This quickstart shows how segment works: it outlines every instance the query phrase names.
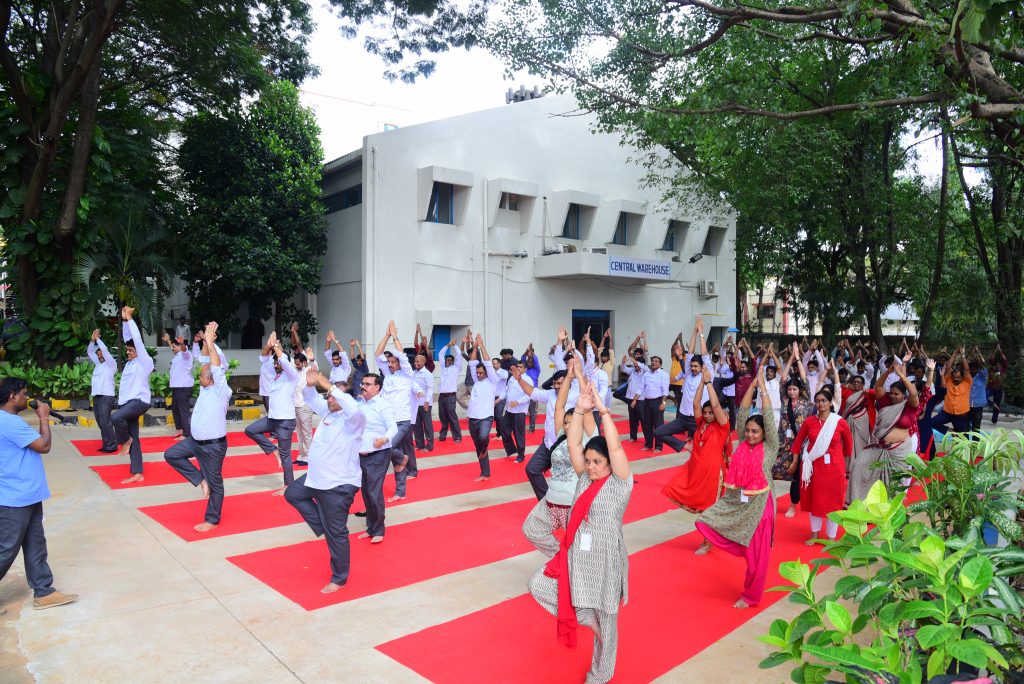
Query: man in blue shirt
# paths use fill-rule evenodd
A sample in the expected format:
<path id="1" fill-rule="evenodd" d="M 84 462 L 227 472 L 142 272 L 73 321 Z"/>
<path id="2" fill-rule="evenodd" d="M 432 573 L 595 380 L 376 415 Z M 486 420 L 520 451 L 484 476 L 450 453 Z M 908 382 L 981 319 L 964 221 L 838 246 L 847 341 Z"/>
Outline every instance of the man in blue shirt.
<path id="1" fill-rule="evenodd" d="M 983 412 L 988 402 L 988 393 L 987 388 L 989 377 L 989 369 L 977 346 L 975 346 L 969 366 L 972 379 L 972 384 L 969 396 L 970 406 L 970 431 L 977 431 L 981 430 Z"/>
<path id="2" fill-rule="evenodd" d="M 41 426 L 38 432 L 17 415 L 28 406 L 27 386 L 24 380 L 6 377 L 0 381 L 0 485 L 0 579 L 4 578 L 19 552 L 23 551 L 27 580 L 34 592 L 34 608 L 41 609 L 67 604 L 75 600 L 77 595 L 58 592 L 52 587 L 53 577 L 47 561 L 47 549 L 43 526 L 42 501 L 50 497 L 41 455 L 50 452 L 49 405 L 40 402 L 35 409 Z"/>

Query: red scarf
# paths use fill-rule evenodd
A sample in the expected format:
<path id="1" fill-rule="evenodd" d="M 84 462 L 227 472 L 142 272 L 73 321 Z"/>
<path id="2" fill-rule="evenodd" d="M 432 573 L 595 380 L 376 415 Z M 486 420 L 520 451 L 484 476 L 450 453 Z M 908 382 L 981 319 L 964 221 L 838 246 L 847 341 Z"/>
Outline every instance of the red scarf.
<path id="1" fill-rule="evenodd" d="M 545 565 L 544 576 L 555 578 L 558 584 L 557 639 L 570 648 L 575 648 L 577 642 L 576 633 L 578 625 L 572 600 L 568 564 L 568 551 L 575 538 L 582 521 L 588 517 L 592 503 L 609 477 L 605 477 L 594 481 L 579 497 L 573 506 L 566 532 L 561 541 L 559 550 L 553 558 Z"/>

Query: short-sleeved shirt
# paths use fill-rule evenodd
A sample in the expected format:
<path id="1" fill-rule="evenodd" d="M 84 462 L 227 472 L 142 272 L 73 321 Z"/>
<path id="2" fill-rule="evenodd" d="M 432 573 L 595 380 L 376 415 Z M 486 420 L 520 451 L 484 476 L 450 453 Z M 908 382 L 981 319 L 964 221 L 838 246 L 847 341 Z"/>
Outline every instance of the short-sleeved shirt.
<path id="1" fill-rule="evenodd" d="M 40 438 L 40 434 L 21 418 L 6 411 L 0 411 L 0 506 L 19 507 L 32 505 L 50 497 L 50 492 L 47 485 L 42 455 L 27 446 Z"/>

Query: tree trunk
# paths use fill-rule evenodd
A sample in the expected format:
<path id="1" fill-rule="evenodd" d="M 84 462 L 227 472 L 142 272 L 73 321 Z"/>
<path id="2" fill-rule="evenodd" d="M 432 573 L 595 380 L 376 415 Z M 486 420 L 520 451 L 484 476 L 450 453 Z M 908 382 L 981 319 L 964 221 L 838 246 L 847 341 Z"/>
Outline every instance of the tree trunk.
<path id="1" fill-rule="evenodd" d="M 54 236 L 57 244 L 66 244 L 73 235 L 77 226 L 78 210 L 83 194 L 94 134 L 99 96 L 100 60 L 97 59 L 91 67 L 83 83 L 70 167 L 57 222 L 54 228 Z"/>
<path id="2" fill-rule="evenodd" d="M 921 320 L 918 338 L 919 342 L 924 342 L 930 331 L 931 321 L 940 284 L 944 262 L 944 256 L 946 232 L 946 226 L 948 218 L 948 183 L 949 157 L 947 132 L 944 126 L 941 138 L 942 160 L 942 172 L 940 184 L 940 195 L 938 213 L 938 230 L 936 246 L 936 254 L 934 270 Z"/>

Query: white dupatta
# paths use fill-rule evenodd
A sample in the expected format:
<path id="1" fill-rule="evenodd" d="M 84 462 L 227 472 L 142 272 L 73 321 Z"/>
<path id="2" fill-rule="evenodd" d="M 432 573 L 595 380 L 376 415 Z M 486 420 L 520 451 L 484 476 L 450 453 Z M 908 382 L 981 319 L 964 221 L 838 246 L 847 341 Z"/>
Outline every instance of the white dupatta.
<path id="1" fill-rule="evenodd" d="M 801 479 L 804 484 L 809 483 L 813 473 L 813 462 L 827 453 L 829 447 L 837 425 L 838 425 L 840 418 L 836 413 L 832 412 L 825 421 L 816 440 L 809 450 L 805 445 L 802 457 L 802 468 Z"/>

